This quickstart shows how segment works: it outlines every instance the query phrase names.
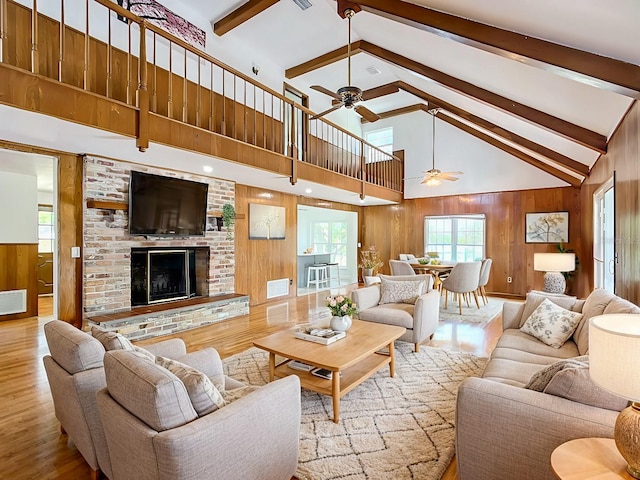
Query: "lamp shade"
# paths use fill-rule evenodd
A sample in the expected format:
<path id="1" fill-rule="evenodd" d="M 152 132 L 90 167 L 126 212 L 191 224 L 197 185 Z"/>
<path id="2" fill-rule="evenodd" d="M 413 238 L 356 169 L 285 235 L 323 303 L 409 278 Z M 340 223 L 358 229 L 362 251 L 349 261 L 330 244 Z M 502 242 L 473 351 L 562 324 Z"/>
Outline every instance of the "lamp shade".
<path id="1" fill-rule="evenodd" d="M 640 349 L 640 314 L 611 314 L 596 316 L 590 319 L 589 326 L 589 370 L 592 380 L 601 387 L 628 400 L 640 402 L 640 364 L 637 360 Z"/>
<path id="2" fill-rule="evenodd" d="M 575 270 L 575 253 L 534 253 L 534 270 L 538 271 L 553 272 L 567 272 Z"/>

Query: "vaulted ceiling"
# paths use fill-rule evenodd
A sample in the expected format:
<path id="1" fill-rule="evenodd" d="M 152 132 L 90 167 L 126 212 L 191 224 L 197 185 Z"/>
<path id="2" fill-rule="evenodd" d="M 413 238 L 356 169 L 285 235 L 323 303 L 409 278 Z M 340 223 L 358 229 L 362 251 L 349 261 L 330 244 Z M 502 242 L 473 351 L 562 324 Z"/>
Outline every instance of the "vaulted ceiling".
<path id="1" fill-rule="evenodd" d="M 438 148 L 445 148 L 443 170 L 463 170 L 467 179 L 514 170 L 519 175 L 540 178 L 539 186 L 580 185 L 601 153 L 606 153 L 608 141 L 634 100 L 640 97 L 640 2 L 633 0 L 568 0 L 561 2 L 550 0 L 488 0 L 481 2 L 470 0 L 362 0 L 358 2 L 311 0 L 312 6 L 303 11 L 291 0 L 219 0 L 215 2 L 184 0 L 184 4 L 211 22 L 216 35 L 208 39 L 208 51 L 232 58 L 225 50 L 231 45 L 246 45 L 240 66 L 234 57 L 235 68 L 259 67 L 258 82 L 280 78 L 310 96 L 310 109 L 320 112 L 332 107 L 332 97 L 311 88 L 316 85 L 333 92 L 347 84 L 348 23 L 341 15 L 346 7 L 358 11 L 352 19 L 351 83 L 366 91 L 363 105 L 383 118 L 372 124 L 360 124 L 361 117 L 343 108 L 327 115 L 328 119 L 356 131 L 389 124 L 406 125 L 406 117 L 422 124 L 423 137 L 431 137 L 431 117 L 426 110 L 438 107 Z M 431 146 L 431 139 L 413 150 L 426 151 L 421 158 L 407 158 L 405 189 L 408 197 L 461 193 L 465 188 L 463 181 L 448 185 L 438 193 L 426 192 L 420 183 Z"/>

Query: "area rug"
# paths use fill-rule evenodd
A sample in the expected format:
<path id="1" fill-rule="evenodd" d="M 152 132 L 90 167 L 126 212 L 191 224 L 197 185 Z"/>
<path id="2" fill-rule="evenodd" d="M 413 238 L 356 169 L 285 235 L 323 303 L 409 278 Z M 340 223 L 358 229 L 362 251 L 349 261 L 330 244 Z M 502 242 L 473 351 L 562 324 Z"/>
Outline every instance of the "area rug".
<path id="1" fill-rule="evenodd" d="M 449 299 L 448 308 L 444 309 L 444 297 L 440 298 L 440 321 L 452 321 L 474 323 L 487 323 L 502 311 L 502 306 L 505 300 L 488 297 L 488 304 L 484 305 L 483 301 L 479 299 L 480 305 L 480 309 L 478 309 L 473 298 L 470 300 L 470 307 L 467 307 L 466 302 L 463 302 L 462 315 L 459 314 L 459 309 L 457 301 Z"/>
<path id="2" fill-rule="evenodd" d="M 461 381 L 470 376 L 480 376 L 487 360 L 470 354 L 423 346 L 418 353 L 413 353 L 413 344 L 396 341 L 396 374 L 394 378 L 389 377 L 388 368 L 383 369 L 341 398 L 340 421 L 337 425 L 332 420 L 331 398 L 302 389 L 302 410 L 300 455 L 296 477 L 301 480 L 401 480 L 406 479 L 439 480 L 454 456 L 454 424 L 456 391 Z M 227 375 L 247 383 L 257 385 L 266 383 L 268 379 L 268 354 L 255 347 L 224 360 Z"/>

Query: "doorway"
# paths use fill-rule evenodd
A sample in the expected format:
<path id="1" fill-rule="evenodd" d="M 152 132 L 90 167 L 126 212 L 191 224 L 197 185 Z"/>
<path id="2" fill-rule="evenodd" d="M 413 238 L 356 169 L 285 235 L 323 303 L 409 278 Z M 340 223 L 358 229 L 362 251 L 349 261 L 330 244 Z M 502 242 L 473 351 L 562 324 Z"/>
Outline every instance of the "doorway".
<path id="1" fill-rule="evenodd" d="M 594 250 L 593 254 L 594 264 L 594 288 L 602 288 L 615 295 L 615 270 L 616 262 L 615 241 L 615 175 L 602 185 L 594 194 L 593 200 L 594 222 Z"/>

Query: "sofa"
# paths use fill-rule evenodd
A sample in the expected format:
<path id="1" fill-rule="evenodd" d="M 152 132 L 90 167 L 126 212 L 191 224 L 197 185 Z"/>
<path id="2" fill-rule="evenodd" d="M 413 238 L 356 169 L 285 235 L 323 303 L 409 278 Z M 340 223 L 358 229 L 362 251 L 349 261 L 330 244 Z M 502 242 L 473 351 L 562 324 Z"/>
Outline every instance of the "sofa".
<path id="1" fill-rule="evenodd" d="M 508 478 L 522 480 L 552 480 L 556 478 L 550 466 L 550 456 L 554 449 L 563 443 L 576 438 L 591 437 L 612 437 L 617 414 L 628 404 L 625 400 L 603 390 L 591 381 L 588 373 L 589 319 L 597 315 L 619 313 L 640 313 L 640 309 L 630 302 L 597 288 L 584 301 L 563 295 L 549 295 L 542 292 L 530 292 L 524 303 L 505 301 L 502 315 L 503 331 L 481 377 L 466 379 L 459 385 L 456 409 L 456 454 L 459 480 L 495 480 Z M 549 339 L 544 328 L 533 331 L 537 336 L 527 333 L 544 318 L 545 309 L 559 311 L 576 323 L 570 337 L 563 342 Z"/>
<path id="2" fill-rule="evenodd" d="M 367 321 L 404 327 L 407 331 L 398 340 L 414 343 L 414 349 L 418 353 L 420 343 L 432 337 L 439 323 L 439 291 L 433 289 L 433 277 L 429 275 L 399 275 L 395 276 L 379 275 L 380 283 L 354 290 L 351 294 L 352 298 L 358 309 L 358 319 Z"/>
<path id="3" fill-rule="evenodd" d="M 114 350 L 106 353 L 104 363 L 107 387 L 98 392 L 97 401 L 112 464 L 113 480 L 194 480 L 208 478 L 223 480 L 257 479 L 270 480 L 289 480 L 295 473 L 298 461 L 301 410 L 299 377 L 291 376 L 260 386 L 246 386 L 224 376 L 222 363 L 219 358 L 212 364 L 211 383 L 198 372 L 174 361 L 152 360 L 134 351 Z"/>

